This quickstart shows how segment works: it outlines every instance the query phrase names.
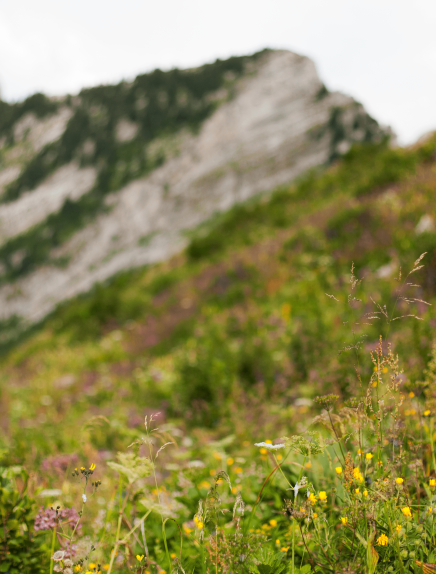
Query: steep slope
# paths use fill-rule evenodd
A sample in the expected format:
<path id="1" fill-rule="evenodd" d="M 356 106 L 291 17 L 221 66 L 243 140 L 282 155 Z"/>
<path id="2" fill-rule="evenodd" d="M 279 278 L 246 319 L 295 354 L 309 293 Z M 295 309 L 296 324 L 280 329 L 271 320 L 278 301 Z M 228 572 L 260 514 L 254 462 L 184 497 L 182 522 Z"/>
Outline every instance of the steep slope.
<path id="1" fill-rule="evenodd" d="M 325 90 L 311 60 L 292 53 L 267 51 L 256 55 L 219 62 L 196 70 L 161 72 L 139 77 L 132 83 L 85 90 L 77 97 L 54 102 L 37 101 L 40 118 L 28 111 L 29 103 L 11 111 L 2 128 L 3 197 L 0 208 L 1 260 L 0 310 L 4 323 L 20 329 L 45 317 L 59 302 L 90 289 L 95 282 L 105 280 L 119 271 L 163 260 L 180 251 L 187 244 L 186 231 L 207 220 L 210 216 L 252 196 L 294 179 L 306 170 L 332 160 L 346 152 L 354 141 L 379 141 L 385 133 L 352 98 Z"/>

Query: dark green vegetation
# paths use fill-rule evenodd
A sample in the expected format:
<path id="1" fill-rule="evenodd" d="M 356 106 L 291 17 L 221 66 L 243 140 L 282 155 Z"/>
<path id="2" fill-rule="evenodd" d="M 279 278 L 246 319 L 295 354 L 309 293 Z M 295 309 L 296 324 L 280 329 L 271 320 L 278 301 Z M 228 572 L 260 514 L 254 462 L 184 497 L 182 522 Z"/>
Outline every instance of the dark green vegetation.
<path id="1" fill-rule="evenodd" d="M 0 100 L 0 137 L 6 136 L 9 144 L 13 144 L 14 137 L 13 134 L 13 127 L 22 117 L 28 113 L 32 113 L 39 118 L 55 113 L 58 108 L 58 103 L 49 99 L 44 94 L 38 93 L 27 98 L 24 102 L 12 104 Z"/>

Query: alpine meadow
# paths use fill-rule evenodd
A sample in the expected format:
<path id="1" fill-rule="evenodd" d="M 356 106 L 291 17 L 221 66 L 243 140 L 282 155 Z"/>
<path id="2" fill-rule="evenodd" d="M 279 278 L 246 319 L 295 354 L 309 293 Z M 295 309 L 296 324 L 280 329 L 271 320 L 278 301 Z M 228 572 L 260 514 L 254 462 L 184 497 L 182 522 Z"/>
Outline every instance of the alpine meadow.
<path id="1" fill-rule="evenodd" d="M 116 85 L 87 88 L 75 96 L 51 99 L 39 93 L 16 105 L 0 101 L 0 381 L 0 572 L 11 574 L 128 574 L 435 574 L 436 568 L 436 134 L 429 134 L 410 147 L 397 146 L 392 131 L 379 125 L 353 98 L 326 90 L 310 60 L 291 52 L 265 50 L 251 56 L 235 57 L 191 70 L 156 71 Z"/>

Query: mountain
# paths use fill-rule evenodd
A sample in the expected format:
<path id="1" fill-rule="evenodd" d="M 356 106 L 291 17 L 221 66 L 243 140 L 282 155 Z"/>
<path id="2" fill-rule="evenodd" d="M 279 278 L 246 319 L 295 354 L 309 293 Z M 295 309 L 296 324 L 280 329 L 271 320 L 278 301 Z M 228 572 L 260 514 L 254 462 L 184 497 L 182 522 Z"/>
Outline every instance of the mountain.
<path id="1" fill-rule="evenodd" d="M 163 261 L 186 248 L 194 231 L 207 229 L 207 220 L 236 204 L 290 182 L 311 168 L 330 164 L 348 152 L 354 142 L 381 142 L 390 130 L 381 128 L 352 97 L 328 91 L 319 78 L 312 60 L 290 52 L 266 50 L 251 56 L 232 58 L 189 70 L 156 71 L 113 86 L 101 86 L 82 90 L 78 96 L 50 99 L 39 93 L 18 104 L 0 103 L 0 305 L 4 342 L 46 317 L 63 301 L 90 290 L 92 286 L 126 270 Z"/>

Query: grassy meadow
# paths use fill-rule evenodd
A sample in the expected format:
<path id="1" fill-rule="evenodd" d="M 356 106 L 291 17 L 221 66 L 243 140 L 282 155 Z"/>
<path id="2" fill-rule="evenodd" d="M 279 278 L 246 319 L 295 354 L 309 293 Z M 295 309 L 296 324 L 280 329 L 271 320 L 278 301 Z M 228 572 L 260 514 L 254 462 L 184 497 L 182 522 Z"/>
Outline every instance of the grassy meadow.
<path id="1" fill-rule="evenodd" d="M 390 148 L 386 142 L 353 147 L 339 162 L 216 216 L 192 233 L 187 251 L 162 264 L 122 274 L 63 306 L 13 347 L 4 348 L 1 360 L 0 509 L 0 572 L 197 574 L 240 573 L 268 574 L 436 572 L 436 463 L 435 459 L 436 371 L 436 137 L 408 149 Z"/>

